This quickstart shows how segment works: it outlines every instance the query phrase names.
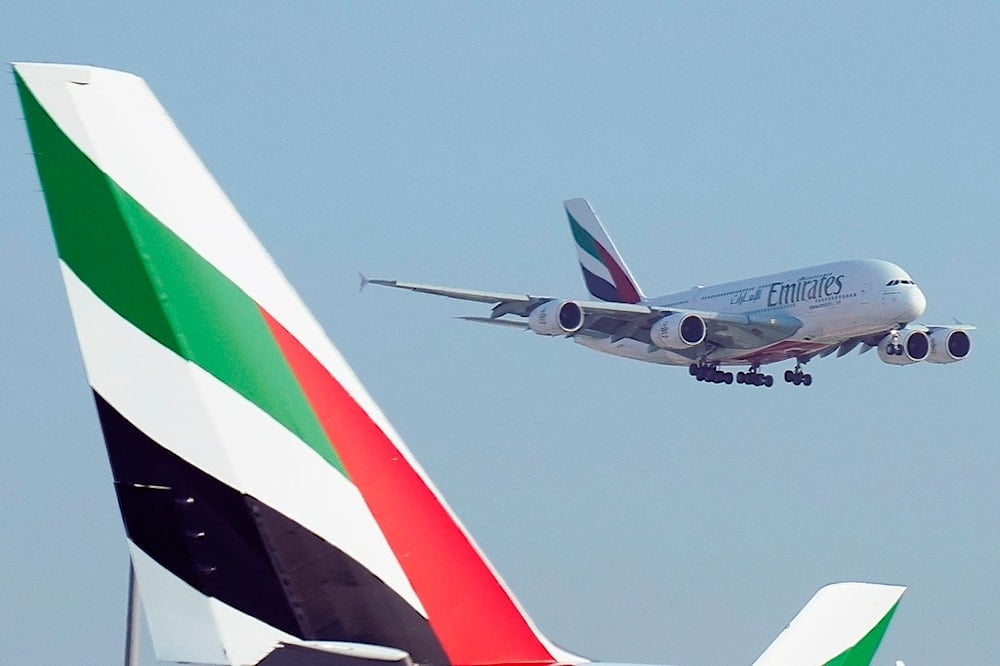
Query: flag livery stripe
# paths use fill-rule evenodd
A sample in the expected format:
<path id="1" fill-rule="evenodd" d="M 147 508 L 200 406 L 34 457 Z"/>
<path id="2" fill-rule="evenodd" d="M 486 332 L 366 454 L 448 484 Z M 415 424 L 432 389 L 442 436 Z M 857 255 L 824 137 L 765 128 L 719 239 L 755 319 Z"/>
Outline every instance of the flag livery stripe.
<path id="1" fill-rule="evenodd" d="M 388 586 L 356 560 L 252 496 L 238 492 L 154 442 L 95 392 L 95 398 L 115 482 L 115 488 L 129 540 L 163 567 L 206 596 L 213 597 L 288 634 L 306 639 L 391 645 L 407 651 L 423 663 L 442 663 L 443 653 L 427 621 Z"/>
<path id="2" fill-rule="evenodd" d="M 277 321 L 267 318 L 273 332 L 350 475 L 355 480 L 426 609 L 431 622 L 453 664 L 536 662 L 551 663 L 553 659 L 495 572 L 487 565 L 473 542 L 429 484 L 403 458 L 399 450 L 320 363 Z M 467 597 L 469 590 L 475 590 L 475 599 Z M 405 504 L 407 511 L 398 511 Z"/>
<path id="3" fill-rule="evenodd" d="M 296 521 L 360 561 L 395 590 L 423 615 L 425 611 L 375 522 L 357 487 L 277 421 L 212 375 L 156 342 L 104 304 L 65 264 L 61 266 L 90 385 L 152 440 L 229 486 L 253 496 Z M 120 372 L 122 366 L 142 368 L 142 373 Z"/>
<path id="4" fill-rule="evenodd" d="M 25 106 L 39 170 L 61 259 L 100 299 L 148 335 L 181 356 L 192 361 L 265 410 L 341 471 L 342 467 L 275 344 L 253 300 L 103 173 L 74 146 L 26 90 Z"/>

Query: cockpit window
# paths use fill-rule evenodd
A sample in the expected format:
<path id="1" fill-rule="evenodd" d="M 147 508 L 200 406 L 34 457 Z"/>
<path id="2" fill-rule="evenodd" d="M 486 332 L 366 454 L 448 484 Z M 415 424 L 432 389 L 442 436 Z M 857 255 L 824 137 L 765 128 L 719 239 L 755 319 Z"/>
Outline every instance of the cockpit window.
<path id="1" fill-rule="evenodd" d="M 915 281 L 908 279 L 895 279 L 888 282 L 886 286 L 894 286 L 902 284 L 915 285 Z"/>

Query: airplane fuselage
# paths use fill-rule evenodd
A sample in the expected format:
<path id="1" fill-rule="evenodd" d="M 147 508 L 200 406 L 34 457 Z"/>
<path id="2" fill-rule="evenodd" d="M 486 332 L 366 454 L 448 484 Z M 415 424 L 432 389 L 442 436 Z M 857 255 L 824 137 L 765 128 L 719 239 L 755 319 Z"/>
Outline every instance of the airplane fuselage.
<path id="1" fill-rule="evenodd" d="M 803 323 L 791 338 L 767 346 L 745 349 L 710 346 L 684 353 L 661 349 L 651 350 L 649 344 L 630 338 L 619 339 L 578 336 L 575 341 L 594 350 L 644 361 L 672 365 L 688 365 L 694 356 L 719 365 L 750 365 L 765 364 L 800 357 L 849 339 L 875 334 L 905 325 L 922 315 L 927 301 L 906 271 L 893 263 L 881 260 L 866 259 L 841 261 L 710 286 L 693 288 L 687 291 L 646 299 L 641 303 L 679 310 L 707 311 L 748 316 L 756 320 L 790 315 Z"/>

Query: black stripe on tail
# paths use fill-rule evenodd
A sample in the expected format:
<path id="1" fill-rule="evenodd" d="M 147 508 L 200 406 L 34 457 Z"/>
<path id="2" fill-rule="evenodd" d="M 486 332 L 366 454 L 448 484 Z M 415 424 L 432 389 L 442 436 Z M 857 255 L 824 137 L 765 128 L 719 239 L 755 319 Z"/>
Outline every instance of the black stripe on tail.
<path id="1" fill-rule="evenodd" d="M 174 454 L 147 437 L 95 391 L 94 395 L 112 468 L 120 508 L 129 538 L 150 557 L 194 588 L 291 635 L 310 640 L 357 642 L 396 648 L 408 652 L 416 663 L 448 664 L 447 656 L 425 617 L 360 563 L 302 526 L 249 495 L 242 494 Z"/>

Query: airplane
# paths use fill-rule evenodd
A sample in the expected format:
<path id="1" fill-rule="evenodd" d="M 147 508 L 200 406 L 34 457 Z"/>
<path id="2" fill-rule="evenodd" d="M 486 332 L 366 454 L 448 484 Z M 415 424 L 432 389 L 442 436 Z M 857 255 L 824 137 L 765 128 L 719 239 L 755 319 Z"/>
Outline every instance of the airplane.
<path id="1" fill-rule="evenodd" d="M 588 664 L 591 660 L 555 645 L 534 624 L 144 82 L 133 74 L 90 66 L 13 63 L 14 75 L 56 244 L 60 266 L 111 469 L 130 554 L 131 573 L 159 661 L 236 666 L 544 666 Z M 753 666 L 863 666 L 870 663 L 905 590 L 903 586 L 849 581 L 820 588 Z"/>
<path id="2" fill-rule="evenodd" d="M 921 325 L 912 323 L 925 309 L 927 299 L 907 272 L 891 262 L 871 259 L 841 261 L 654 297 L 646 297 L 588 201 L 580 197 L 564 203 L 585 284 L 595 301 L 481 291 L 361 277 L 361 289 L 372 284 L 494 305 L 488 317 L 464 316 L 460 319 L 517 328 L 541 335 L 565 337 L 593 350 L 646 362 L 668 365 L 685 365 L 698 381 L 732 385 L 735 376 L 720 366 L 749 366 L 735 375 L 736 384 L 772 387 L 773 376 L 759 371 L 760 366 L 795 359 L 795 367 L 784 372 L 784 380 L 799 387 L 812 385 L 812 376 L 801 368 L 811 359 L 836 353 L 839 358 L 860 346 L 861 354 L 876 348 L 883 363 L 899 366 L 925 361 L 941 364 L 964 360 L 970 351 L 969 325 Z"/>

